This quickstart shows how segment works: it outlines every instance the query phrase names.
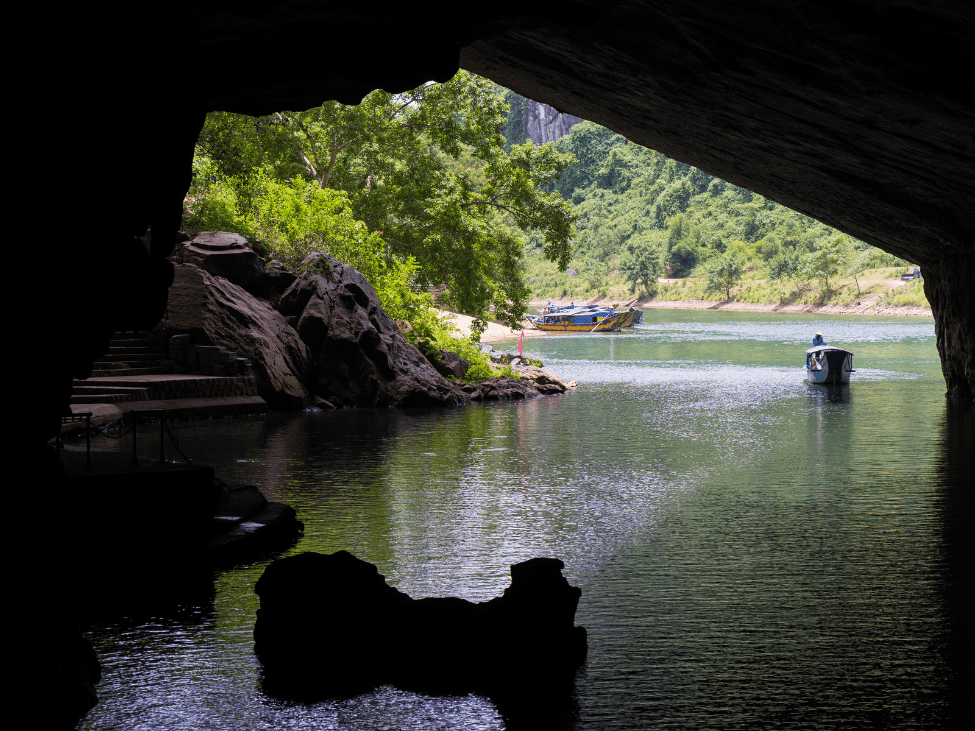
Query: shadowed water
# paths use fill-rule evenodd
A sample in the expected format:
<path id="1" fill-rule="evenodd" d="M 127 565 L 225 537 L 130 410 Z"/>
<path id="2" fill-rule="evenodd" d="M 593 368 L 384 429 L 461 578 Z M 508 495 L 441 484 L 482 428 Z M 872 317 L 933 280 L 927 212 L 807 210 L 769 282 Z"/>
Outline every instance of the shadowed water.
<path id="1" fill-rule="evenodd" d="M 569 581 L 583 590 L 576 622 L 589 630 L 589 654 L 559 727 L 583 729 L 960 728 L 971 678 L 964 654 L 971 636 L 963 617 L 964 550 L 970 547 L 972 413 L 946 404 L 931 320 L 805 317 L 659 310 L 648 313 L 645 324 L 626 333 L 551 337 L 526 342 L 526 352 L 580 386 L 564 396 L 443 411 L 341 411 L 179 424 L 183 448 L 229 482 L 248 482 L 296 508 L 307 529 L 295 552 L 348 550 L 376 564 L 391 584 L 415 597 L 454 595 L 477 601 L 498 596 L 508 584 L 508 565 L 540 554 L 562 558 Z M 428 697 L 387 688 L 363 696 L 305 705 L 264 695 L 251 637 L 257 603 L 252 589 L 266 562 L 217 574 L 214 596 L 165 616 L 108 621 L 89 629 L 106 674 L 98 689 L 101 701 L 79 726 L 84 729 L 492 729 L 521 727 L 482 697 Z M 855 353 L 853 384 L 839 390 L 807 385 L 803 379 L 804 352 L 815 329 Z"/>

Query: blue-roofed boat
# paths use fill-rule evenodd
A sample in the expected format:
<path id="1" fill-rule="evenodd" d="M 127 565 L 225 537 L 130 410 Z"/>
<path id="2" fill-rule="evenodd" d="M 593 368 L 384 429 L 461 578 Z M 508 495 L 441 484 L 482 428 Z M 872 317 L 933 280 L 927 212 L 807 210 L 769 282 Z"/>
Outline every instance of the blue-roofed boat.
<path id="1" fill-rule="evenodd" d="M 593 305 L 568 306 L 550 305 L 541 315 L 528 317 L 537 329 L 553 332 L 613 332 L 642 322 L 642 311 L 632 308 L 625 310 L 617 310 L 613 307 Z"/>
<path id="2" fill-rule="evenodd" d="M 855 372 L 852 366 L 853 352 L 827 345 L 819 345 L 806 350 L 806 360 L 805 369 L 807 382 L 818 384 L 849 384 L 851 374 Z"/>

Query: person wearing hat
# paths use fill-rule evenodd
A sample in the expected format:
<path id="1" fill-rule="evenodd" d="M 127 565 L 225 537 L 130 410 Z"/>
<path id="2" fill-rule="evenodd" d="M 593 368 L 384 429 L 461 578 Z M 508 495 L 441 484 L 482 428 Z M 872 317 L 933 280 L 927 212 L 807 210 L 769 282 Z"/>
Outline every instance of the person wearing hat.
<path id="1" fill-rule="evenodd" d="M 824 345 L 825 341 L 822 332 L 815 332 L 813 340 L 813 346 L 817 346 Z"/>

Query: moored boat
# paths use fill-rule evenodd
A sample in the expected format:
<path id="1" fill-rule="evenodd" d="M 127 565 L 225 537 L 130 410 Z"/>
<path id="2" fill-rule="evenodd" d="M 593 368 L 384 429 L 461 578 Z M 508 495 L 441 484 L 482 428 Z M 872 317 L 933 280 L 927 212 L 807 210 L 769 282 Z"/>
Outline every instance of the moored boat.
<path id="1" fill-rule="evenodd" d="M 851 373 L 856 372 L 852 367 L 853 352 L 827 345 L 818 345 L 807 350 L 805 369 L 807 382 L 818 384 L 844 384 L 849 383 Z"/>
<path id="2" fill-rule="evenodd" d="M 619 311 L 612 307 L 595 305 L 565 306 L 550 304 L 541 315 L 528 317 L 537 329 L 555 332 L 607 332 L 618 331 L 642 322 L 642 312 L 634 308 Z"/>

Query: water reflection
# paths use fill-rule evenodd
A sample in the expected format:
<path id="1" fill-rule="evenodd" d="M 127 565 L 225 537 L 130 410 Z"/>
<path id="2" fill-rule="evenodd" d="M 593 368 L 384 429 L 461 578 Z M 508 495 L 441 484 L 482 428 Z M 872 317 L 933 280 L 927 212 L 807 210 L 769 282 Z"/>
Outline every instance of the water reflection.
<path id="1" fill-rule="evenodd" d="M 181 426 L 181 439 L 206 456 L 225 480 L 260 484 L 271 498 L 295 504 L 307 529 L 296 550 L 349 550 L 379 566 L 392 584 L 414 596 L 454 595 L 481 602 L 507 587 L 508 564 L 538 555 L 559 556 L 571 583 L 583 589 L 577 621 L 589 629 L 589 659 L 572 698 L 560 701 L 561 726 L 574 729 L 871 728 L 944 729 L 959 720 L 970 691 L 971 630 L 963 588 L 970 583 L 972 413 L 946 405 L 931 321 L 652 312 L 638 332 L 596 337 L 545 338 L 526 342 L 526 351 L 581 387 L 566 396 L 437 412 L 345 411 Z M 479 696 L 434 698 L 385 688 L 360 697 L 302 706 L 264 696 L 250 638 L 257 604 L 252 590 L 263 564 L 219 574 L 212 610 L 195 623 L 126 629 L 104 626 L 95 642 L 108 661 L 101 702 L 81 728 L 534 728 L 534 720 Z M 835 390 L 805 384 L 802 370 L 806 340 L 815 329 L 858 352 L 855 382 Z M 139 683 L 139 658 L 155 664 L 151 681 Z M 173 648 L 152 645 L 172 633 Z"/>
<path id="2" fill-rule="evenodd" d="M 948 401 L 940 431 L 941 443 L 939 473 L 941 553 L 943 557 L 943 601 L 946 620 L 939 636 L 931 641 L 937 643 L 950 670 L 947 705 L 950 711 L 948 718 L 956 728 L 966 728 L 975 714 L 972 690 L 975 686 L 975 625 L 973 618 L 971 596 L 975 580 L 972 558 L 975 553 L 973 530 L 975 523 L 975 410 L 972 404 Z"/>
<path id="3" fill-rule="evenodd" d="M 828 385 L 816 384 L 808 384 L 811 399 L 821 404 L 825 402 L 832 403 L 850 403 L 852 392 L 848 384 L 832 384 Z"/>

